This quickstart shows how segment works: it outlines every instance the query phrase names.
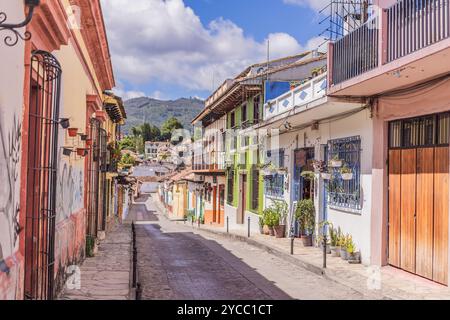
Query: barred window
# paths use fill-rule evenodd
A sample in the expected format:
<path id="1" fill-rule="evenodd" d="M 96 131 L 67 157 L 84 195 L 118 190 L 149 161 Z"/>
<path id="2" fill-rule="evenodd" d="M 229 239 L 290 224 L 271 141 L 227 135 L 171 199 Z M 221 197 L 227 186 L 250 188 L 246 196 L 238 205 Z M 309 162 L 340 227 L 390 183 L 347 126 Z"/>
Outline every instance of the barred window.
<path id="1" fill-rule="evenodd" d="M 389 148 L 408 148 L 427 147 L 445 145 L 449 145 L 450 127 L 450 113 L 441 113 L 443 114 L 432 115 L 409 119 L 393 121 L 389 123 Z"/>
<path id="2" fill-rule="evenodd" d="M 284 193 L 284 174 L 275 174 L 273 175 L 265 176 L 264 181 L 264 185 L 265 195 L 271 197 L 283 197 Z"/>
<path id="3" fill-rule="evenodd" d="M 361 144 L 361 140 L 359 136 L 339 139 L 329 141 L 329 145 L 328 160 L 337 159 L 342 160 L 344 165 L 351 169 L 353 176 L 351 180 L 343 180 L 340 172 L 340 168 L 329 168 L 333 170 L 333 177 L 329 182 L 329 204 L 338 207 L 359 210 L 363 207 L 361 205 L 360 166 Z"/>
<path id="4" fill-rule="evenodd" d="M 227 201 L 229 205 L 231 205 L 233 204 L 233 200 L 234 194 L 233 196 L 234 186 L 234 170 L 229 170 L 228 174 L 227 189 Z"/>

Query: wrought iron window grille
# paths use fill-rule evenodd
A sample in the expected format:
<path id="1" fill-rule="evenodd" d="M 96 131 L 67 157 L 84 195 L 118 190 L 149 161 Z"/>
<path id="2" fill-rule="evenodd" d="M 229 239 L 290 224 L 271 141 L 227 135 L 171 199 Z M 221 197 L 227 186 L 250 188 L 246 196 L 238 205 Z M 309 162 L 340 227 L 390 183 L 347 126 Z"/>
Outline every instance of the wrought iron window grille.
<path id="1" fill-rule="evenodd" d="M 31 34 L 29 31 L 25 31 L 23 34 L 18 30 L 26 26 L 31 22 L 35 8 L 40 5 L 40 0 L 25 0 L 24 3 L 29 8 L 27 15 L 23 21 L 18 23 L 6 23 L 8 18 L 6 12 L 0 12 L 0 31 L 6 31 L 10 33 L 5 36 L 3 40 L 6 45 L 12 47 L 16 45 L 20 39 L 26 41 L 31 39 Z"/>
<path id="2" fill-rule="evenodd" d="M 358 136 L 346 138 L 333 140 L 329 141 L 329 147 L 328 160 L 335 158 L 339 158 L 346 166 L 352 170 L 353 176 L 352 180 L 344 180 L 341 175 L 340 168 L 332 168 L 332 179 L 327 183 L 328 193 L 328 201 L 329 205 L 345 209 L 362 210 L 361 197 L 361 143 L 361 138 Z"/>

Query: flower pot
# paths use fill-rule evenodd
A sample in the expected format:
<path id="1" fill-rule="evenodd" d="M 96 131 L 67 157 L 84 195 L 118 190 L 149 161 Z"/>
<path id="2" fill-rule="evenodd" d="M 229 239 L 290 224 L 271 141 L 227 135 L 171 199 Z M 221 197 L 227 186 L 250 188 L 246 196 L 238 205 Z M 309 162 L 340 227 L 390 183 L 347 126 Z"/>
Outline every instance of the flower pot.
<path id="1" fill-rule="evenodd" d="M 92 144 L 92 139 L 86 139 L 85 142 L 86 147 L 87 146 L 91 146 Z"/>
<path id="2" fill-rule="evenodd" d="M 342 179 L 348 181 L 353 179 L 353 173 L 345 173 L 341 174 Z"/>
<path id="3" fill-rule="evenodd" d="M 312 247 L 313 245 L 312 236 L 310 235 L 306 236 L 302 236 L 302 242 L 304 247 Z"/>
<path id="4" fill-rule="evenodd" d="M 334 168 L 338 168 L 342 167 L 343 163 L 343 161 L 341 160 L 330 160 L 330 166 Z"/>
<path id="5" fill-rule="evenodd" d="M 331 174 L 329 173 L 321 173 L 321 177 L 325 180 L 330 180 L 331 178 Z"/>
<path id="6" fill-rule="evenodd" d="M 264 226 L 259 225 L 259 230 L 260 234 L 264 234 Z"/>
<path id="7" fill-rule="evenodd" d="M 70 137 L 76 137 L 78 132 L 78 128 L 68 128 L 68 133 Z"/>
<path id="8" fill-rule="evenodd" d="M 361 259 L 360 252 L 354 252 L 356 253 L 348 254 L 348 262 L 351 264 L 359 264 L 361 263 Z"/>
<path id="9" fill-rule="evenodd" d="M 77 148 L 77 155 L 80 156 L 86 156 L 87 154 L 87 149 L 83 148 Z"/>
<path id="10" fill-rule="evenodd" d="M 341 248 L 340 252 L 340 256 L 343 260 L 347 261 L 348 259 L 349 254 L 348 253 L 346 249 L 345 248 Z"/>
<path id="11" fill-rule="evenodd" d="M 286 227 L 285 225 L 278 225 L 280 226 L 275 226 L 274 229 L 276 238 L 283 238 L 285 237 Z"/>
<path id="12" fill-rule="evenodd" d="M 334 247 L 330 247 L 331 255 L 333 257 L 337 257 L 339 256 L 337 251 L 337 247 L 333 246 Z"/>
<path id="13" fill-rule="evenodd" d="M 70 156 L 72 154 L 73 150 L 69 148 L 63 148 L 63 155 L 66 156 Z"/>
<path id="14" fill-rule="evenodd" d="M 271 236 L 275 236 L 275 232 L 274 227 L 269 227 L 269 235 Z"/>
<path id="15" fill-rule="evenodd" d="M 332 252 L 332 256 L 335 257 L 340 257 L 341 248 L 340 246 L 336 246 L 335 249 L 334 255 L 333 253 L 333 249 Z"/>
<path id="16" fill-rule="evenodd" d="M 86 141 L 88 136 L 85 134 L 80 134 L 80 137 L 81 141 Z"/>
<path id="17" fill-rule="evenodd" d="M 70 125 L 70 120 L 67 118 L 61 118 L 59 122 L 59 123 L 63 129 L 68 129 Z"/>

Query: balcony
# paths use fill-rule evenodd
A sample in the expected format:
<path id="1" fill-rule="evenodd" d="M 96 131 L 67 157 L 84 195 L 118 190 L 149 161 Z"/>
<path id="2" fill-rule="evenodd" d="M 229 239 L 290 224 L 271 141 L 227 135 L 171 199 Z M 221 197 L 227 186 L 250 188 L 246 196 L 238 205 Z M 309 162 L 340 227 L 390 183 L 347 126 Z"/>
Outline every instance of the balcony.
<path id="1" fill-rule="evenodd" d="M 300 109 L 307 109 L 309 103 L 325 96 L 326 95 L 327 81 L 327 74 L 325 73 L 297 87 L 290 91 L 285 93 L 274 99 L 267 102 L 264 106 L 264 120 L 266 121 L 280 115 L 290 111 L 295 108 Z"/>
<path id="2" fill-rule="evenodd" d="M 208 175 L 209 174 L 213 175 L 224 174 L 226 169 L 225 160 L 225 152 L 210 152 L 212 153 L 207 153 L 201 156 L 194 156 L 193 163 L 193 169 L 194 173 L 203 174 Z"/>
<path id="3" fill-rule="evenodd" d="M 388 7 L 380 9 L 378 14 L 363 25 L 329 46 L 329 94 L 339 96 L 369 96 L 408 86 L 431 79 L 450 72 L 450 17 L 450 0 L 401 0 Z"/>

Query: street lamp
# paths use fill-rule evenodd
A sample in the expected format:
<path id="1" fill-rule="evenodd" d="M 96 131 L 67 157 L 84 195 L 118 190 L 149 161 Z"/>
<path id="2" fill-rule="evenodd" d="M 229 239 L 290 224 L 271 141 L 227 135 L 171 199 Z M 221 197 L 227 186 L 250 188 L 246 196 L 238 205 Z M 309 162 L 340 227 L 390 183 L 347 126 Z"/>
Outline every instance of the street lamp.
<path id="1" fill-rule="evenodd" d="M 5 36 L 4 41 L 6 45 L 11 47 L 17 45 L 19 38 L 25 41 L 31 39 L 31 33 L 27 31 L 22 35 L 17 29 L 22 28 L 29 24 L 32 19 L 35 7 L 39 6 L 41 0 L 24 0 L 25 6 L 29 8 L 25 20 L 19 23 L 6 23 L 7 18 L 7 14 L 3 12 L 0 12 L 0 31 L 8 31 L 12 34 Z"/>

